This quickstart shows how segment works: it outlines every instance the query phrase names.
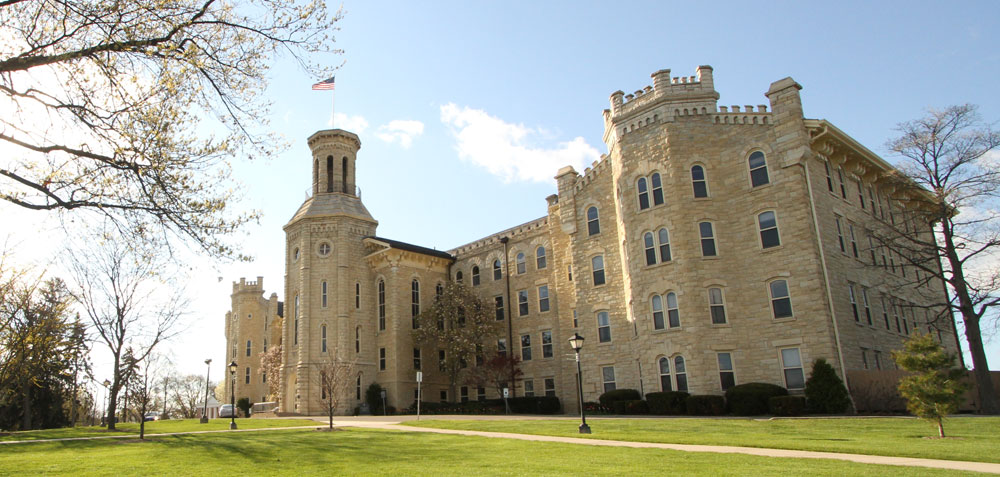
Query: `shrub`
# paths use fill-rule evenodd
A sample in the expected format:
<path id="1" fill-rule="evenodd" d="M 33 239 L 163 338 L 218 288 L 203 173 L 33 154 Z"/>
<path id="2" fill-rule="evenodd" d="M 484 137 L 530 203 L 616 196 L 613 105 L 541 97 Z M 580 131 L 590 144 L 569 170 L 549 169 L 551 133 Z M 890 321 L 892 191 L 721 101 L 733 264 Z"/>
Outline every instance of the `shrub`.
<path id="1" fill-rule="evenodd" d="M 836 374 L 834 368 L 823 359 L 818 359 L 813 362 L 811 374 L 805 385 L 805 394 L 810 412 L 826 414 L 836 414 L 843 413 L 848 410 L 850 403 L 848 392 L 842 381 Z"/>
<path id="2" fill-rule="evenodd" d="M 586 413 L 593 414 L 597 414 L 604 413 L 605 411 L 601 404 L 597 402 L 584 402 L 584 409 Z"/>
<path id="3" fill-rule="evenodd" d="M 365 392 L 365 401 L 368 405 L 370 412 L 374 415 L 383 414 L 381 393 L 383 389 L 378 383 L 372 383 L 367 388 Z"/>
<path id="4" fill-rule="evenodd" d="M 686 400 L 686 407 L 688 415 L 696 415 L 700 416 L 705 415 L 721 415 L 725 414 L 725 401 L 722 396 L 714 395 L 691 395 Z"/>
<path id="5" fill-rule="evenodd" d="M 621 401 L 615 401 L 613 405 L 614 413 L 620 415 L 626 415 L 649 414 L 649 409 L 648 404 L 642 400 L 625 400 Z"/>
<path id="6" fill-rule="evenodd" d="M 540 398 L 539 405 L 539 414 L 555 414 L 559 413 L 562 409 L 561 404 L 558 398 L 554 396 L 546 396 Z"/>
<path id="7" fill-rule="evenodd" d="M 616 389 L 616 390 L 605 392 L 598 398 L 601 405 L 605 410 L 609 411 L 613 410 L 614 402 L 626 400 L 641 400 L 642 397 L 638 390 L 631 389 Z"/>
<path id="8" fill-rule="evenodd" d="M 776 416 L 798 416 L 804 414 L 806 409 L 806 398 L 803 396 L 779 396 L 771 397 L 768 402 L 770 414 Z"/>
<path id="9" fill-rule="evenodd" d="M 250 417 L 250 411 L 252 404 L 248 398 L 244 397 L 237 400 L 236 403 L 236 408 L 243 412 L 243 416 Z"/>
<path id="10" fill-rule="evenodd" d="M 512 413 L 535 414 L 556 414 L 560 409 L 560 404 L 558 398 L 553 396 L 537 396 L 533 397 L 517 397 L 507 399 Z"/>
<path id="11" fill-rule="evenodd" d="M 727 404 L 730 412 L 736 415 L 747 416 L 767 414 L 769 410 L 768 405 L 769 399 L 776 396 L 785 396 L 789 392 L 783 387 L 767 383 L 748 383 L 731 387 L 725 394 Z"/>
<path id="12" fill-rule="evenodd" d="M 682 415 L 687 413 L 686 401 L 690 394 L 686 392 L 676 391 L 670 391 L 666 392 L 655 392 L 646 394 L 646 399 L 650 413 L 660 415 Z"/>

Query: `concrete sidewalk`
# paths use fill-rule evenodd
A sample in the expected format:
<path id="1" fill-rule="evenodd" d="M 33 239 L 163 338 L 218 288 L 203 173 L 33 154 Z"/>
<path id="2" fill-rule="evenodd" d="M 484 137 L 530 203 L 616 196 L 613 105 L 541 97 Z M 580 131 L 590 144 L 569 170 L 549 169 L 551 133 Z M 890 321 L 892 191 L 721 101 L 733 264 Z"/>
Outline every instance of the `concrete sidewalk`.
<path id="1" fill-rule="evenodd" d="M 1000 464 L 962 461 L 838 453 L 765 448 L 654 443 L 537 435 L 479 431 L 424 428 L 389 421 L 337 420 L 335 417 L 334 426 L 459 435 L 513 439 L 531 441 L 564 443 L 601 446 L 665 449 L 692 452 L 703 452 L 741 454 L 771 457 L 844 460 L 858 463 L 903 466 L 915 466 L 931 468 L 1000 474 Z"/>

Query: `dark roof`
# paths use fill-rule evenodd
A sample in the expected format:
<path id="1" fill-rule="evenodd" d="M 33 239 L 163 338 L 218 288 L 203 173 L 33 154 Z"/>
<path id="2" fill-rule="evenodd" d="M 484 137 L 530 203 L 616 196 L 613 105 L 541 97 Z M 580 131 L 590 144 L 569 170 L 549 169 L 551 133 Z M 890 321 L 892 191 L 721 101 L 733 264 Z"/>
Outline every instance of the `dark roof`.
<path id="1" fill-rule="evenodd" d="M 441 258 L 454 260 L 455 257 L 446 252 L 407 243 L 376 236 L 365 237 L 387 243 L 392 248 L 433 256 Z"/>

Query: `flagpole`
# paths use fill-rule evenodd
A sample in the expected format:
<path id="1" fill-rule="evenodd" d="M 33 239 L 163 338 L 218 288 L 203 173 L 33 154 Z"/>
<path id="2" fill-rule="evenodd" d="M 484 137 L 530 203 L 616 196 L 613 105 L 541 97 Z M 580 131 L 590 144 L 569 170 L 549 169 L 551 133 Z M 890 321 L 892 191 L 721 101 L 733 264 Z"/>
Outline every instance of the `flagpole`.
<path id="1" fill-rule="evenodd" d="M 331 99 L 332 97 L 331 106 L 331 128 L 335 128 L 335 97 L 336 91 L 335 89 L 331 91 Z"/>

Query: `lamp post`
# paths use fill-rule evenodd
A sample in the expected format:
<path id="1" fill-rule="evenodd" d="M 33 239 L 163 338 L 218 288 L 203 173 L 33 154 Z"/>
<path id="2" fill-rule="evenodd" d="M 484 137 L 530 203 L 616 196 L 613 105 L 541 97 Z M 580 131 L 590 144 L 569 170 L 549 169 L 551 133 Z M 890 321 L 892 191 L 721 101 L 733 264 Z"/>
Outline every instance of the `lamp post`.
<path id="1" fill-rule="evenodd" d="M 576 360 L 578 371 L 578 400 L 580 408 L 581 424 L 579 427 L 579 433 L 584 434 L 590 434 L 592 429 L 586 424 L 582 385 L 582 370 L 580 362 L 580 352 L 584 342 L 584 338 L 577 333 L 575 333 L 569 340 L 571 346 L 575 353 Z"/>
<path id="2" fill-rule="evenodd" d="M 209 380 L 211 359 L 206 359 L 205 364 L 207 365 L 206 378 L 206 388 L 204 406 L 203 410 L 203 414 L 199 422 L 203 424 L 208 422 L 207 411 L 207 402 L 209 391 Z"/>
<path id="3" fill-rule="evenodd" d="M 107 379 L 102 383 L 105 388 L 105 400 L 104 407 L 102 411 L 102 422 L 104 426 L 107 426 L 107 411 L 109 399 L 109 395 L 108 388 L 112 383 Z"/>
<path id="4" fill-rule="evenodd" d="M 229 365 L 229 368 L 231 380 L 231 422 L 230 429 L 233 430 L 237 429 L 237 425 L 235 422 L 235 416 L 236 412 L 235 403 L 235 376 L 238 366 L 234 359 Z"/>

